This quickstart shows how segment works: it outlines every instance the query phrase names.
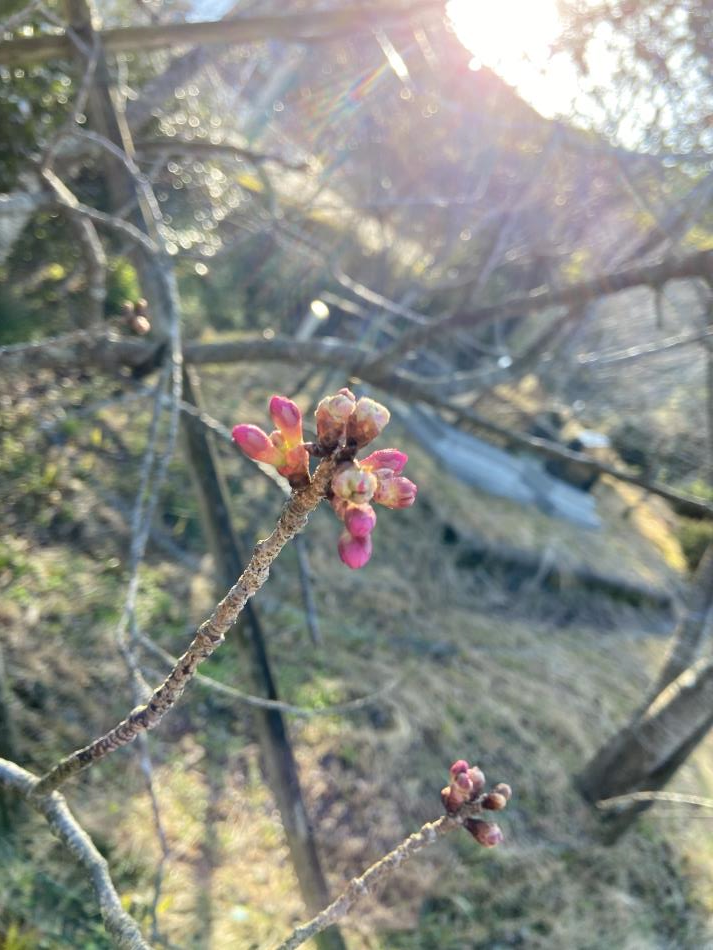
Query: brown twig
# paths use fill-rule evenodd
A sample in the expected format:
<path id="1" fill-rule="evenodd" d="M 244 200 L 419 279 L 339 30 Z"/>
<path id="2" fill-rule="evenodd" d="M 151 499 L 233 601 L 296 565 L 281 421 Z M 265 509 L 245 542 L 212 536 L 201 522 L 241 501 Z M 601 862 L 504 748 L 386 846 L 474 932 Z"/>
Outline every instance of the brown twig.
<path id="1" fill-rule="evenodd" d="M 273 39 L 297 43 L 323 41 L 357 33 L 370 33 L 375 27 L 430 12 L 442 13 L 442 0 L 414 0 L 409 4 L 374 4 L 270 16 L 241 17 L 205 22 L 166 23 L 100 30 L 101 40 L 107 53 L 136 50 L 149 50 L 196 44 L 244 44 Z M 34 36 L 0 42 L 0 59 L 9 66 L 19 62 L 42 61 L 54 58 L 66 59 L 72 54 L 71 45 L 66 34 Z"/>
<path id="2" fill-rule="evenodd" d="M 246 693 L 203 674 L 197 673 L 196 678 L 197 683 L 215 692 L 220 693 L 250 707 L 276 710 L 286 714 L 307 718 L 328 715 L 342 715 L 358 711 L 375 705 L 383 700 L 384 696 L 395 689 L 403 681 L 399 676 L 373 692 L 353 700 L 328 706 L 313 708 L 298 706 L 284 701 L 270 699 Z M 147 651 L 170 665 L 174 665 L 179 661 L 168 652 L 140 633 L 137 639 Z"/>
<path id="3" fill-rule="evenodd" d="M 137 707 L 114 728 L 85 747 L 74 752 L 59 762 L 38 783 L 36 794 L 42 795 L 56 788 L 69 778 L 119 748 L 133 741 L 139 733 L 157 726 L 170 708 L 176 703 L 195 674 L 199 665 L 218 648 L 248 601 L 266 582 L 272 564 L 288 541 L 304 528 L 309 516 L 324 496 L 336 463 L 331 457 L 320 462 L 310 484 L 306 488 L 294 491 L 284 508 L 273 532 L 267 539 L 258 543 L 243 573 L 206 621 L 199 628 L 191 644 L 160 687 L 155 690 L 147 704 Z"/>
<path id="4" fill-rule="evenodd" d="M 90 320 L 90 324 L 100 324 L 103 320 L 106 295 L 106 273 L 107 265 L 105 253 L 94 224 L 88 216 L 78 213 L 81 204 L 63 182 L 48 167 L 42 170 L 42 178 L 51 191 L 62 209 L 69 217 L 74 230 L 84 251 L 88 295 L 92 305 Z"/>
<path id="5" fill-rule="evenodd" d="M 299 926 L 275 950 L 294 950 L 316 935 L 345 917 L 357 901 L 372 894 L 378 886 L 404 863 L 423 849 L 433 844 L 442 837 L 460 827 L 466 819 L 482 812 L 482 806 L 476 801 L 462 806 L 458 814 L 453 816 L 445 815 L 435 821 L 424 824 L 417 832 L 409 836 L 395 848 L 371 866 L 361 875 L 352 879 L 344 890 L 330 905 L 309 921 Z"/>
<path id="6" fill-rule="evenodd" d="M 143 938 L 137 924 L 124 910 L 110 875 L 107 864 L 86 832 L 75 819 L 61 794 L 55 791 L 50 794 L 38 793 L 38 778 L 28 771 L 5 759 L 0 759 L 0 784 L 5 788 L 13 789 L 46 819 L 52 831 L 65 845 L 89 875 L 107 931 L 122 950 L 151 950 L 150 946 Z"/>

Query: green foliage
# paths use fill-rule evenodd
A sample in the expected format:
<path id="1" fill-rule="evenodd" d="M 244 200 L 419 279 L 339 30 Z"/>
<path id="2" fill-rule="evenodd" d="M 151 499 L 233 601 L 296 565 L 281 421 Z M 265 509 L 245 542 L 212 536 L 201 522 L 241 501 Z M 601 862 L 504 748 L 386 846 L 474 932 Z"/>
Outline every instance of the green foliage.
<path id="1" fill-rule="evenodd" d="M 107 271 L 107 293 L 105 308 L 107 315 L 114 315 L 119 313 L 122 303 L 127 300 L 136 301 L 141 295 L 137 272 L 131 263 L 124 257 L 117 257 L 109 261 Z"/>

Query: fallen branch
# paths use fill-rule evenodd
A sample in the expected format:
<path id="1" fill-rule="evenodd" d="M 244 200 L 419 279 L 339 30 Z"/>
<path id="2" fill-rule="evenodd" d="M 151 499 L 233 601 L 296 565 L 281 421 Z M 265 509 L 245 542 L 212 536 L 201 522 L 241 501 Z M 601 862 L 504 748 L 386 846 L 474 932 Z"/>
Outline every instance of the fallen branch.
<path id="1" fill-rule="evenodd" d="M 54 834 L 61 840 L 89 875 L 107 931 L 122 950 L 151 950 L 150 946 L 143 938 L 137 924 L 124 910 L 110 875 L 106 861 L 96 848 L 90 837 L 73 816 L 61 794 L 55 791 L 50 794 L 43 794 L 38 789 L 39 781 L 36 776 L 15 764 L 0 758 L 0 784 L 7 789 L 12 789 L 19 793 L 23 799 L 45 818 Z"/>

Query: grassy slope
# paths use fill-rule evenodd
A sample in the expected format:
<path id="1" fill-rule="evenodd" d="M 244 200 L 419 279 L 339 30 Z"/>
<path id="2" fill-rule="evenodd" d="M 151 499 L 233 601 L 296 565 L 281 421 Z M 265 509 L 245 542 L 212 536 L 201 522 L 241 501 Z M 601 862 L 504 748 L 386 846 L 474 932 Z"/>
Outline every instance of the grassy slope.
<path id="1" fill-rule="evenodd" d="M 326 648 L 317 653 L 306 640 L 291 550 L 259 598 L 283 697 L 317 707 L 362 695 L 399 675 L 389 701 L 368 712 L 291 721 L 305 788 L 333 888 L 337 887 L 439 810 L 438 792 L 451 759 L 461 756 L 480 762 L 490 779 L 510 781 L 516 795 L 503 820 L 507 842 L 493 853 L 478 849 L 466 834 L 451 837 L 400 871 L 376 902 L 356 913 L 346 929 L 351 948 L 422 950 L 433 947 L 692 948 L 713 945 L 705 923 L 712 854 L 699 822 L 650 816 L 614 850 L 592 844 L 590 819 L 571 786 L 571 776 L 636 702 L 664 647 L 653 619 L 596 605 L 564 629 L 552 623 L 559 602 L 524 589 L 514 603 L 485 578 L 458 572 L 439 541 L 441 519 L 453 520 L 500 540 L 556 549 L 563 555 L 632 571 L 653 582 L 670 582 L 674 572 L 646 539 L 636 518 L 621 527 L 616 496 L 602 488 L 611 530 L 585 537 L 568 526 L 458 488 L 415 449 L 409 466 L 430 506 L 380 515 L 373 561 L 363 572 L 348 572 L 335 559 L 337 525 L 327 510 L 317 513 L 308 530 Z M 73 484 L 83 451 L 66 461 L 67 447 L 41 452 L 26 429 L 21 474 L 23 503 L 38 494 L 37 506 L 12 523 L 21 495 L 4 512 L 1 624 L 3 644 L 17 699 L 15 706 L 23 762 L 37 768 L 106 727 L 128 708 L 123 671 L 112 644 L 112 625 L 121 602 L 122 578 L 116 555 L 123 535 L 92 491 L 89 476 Z M 263 787 L 246 711 L 196 686 L 152 739 L 164 817 L 171 848 L 159 918 L 165 933 L 180 947 L 244 948 L 267 945 L 304 915 L 268 790 Z M 4 949 L 107 946 L 96 913 L 83 925 L 81 907 L 94 905 L 82 879 L 31 816 L 0 860 L 0 924 L 16 926 Z M 157 848 L 137 761 L 126 751 L 67 789 L 71 803 L 108 855 L 127 904 L 148 920 Z M 153 556 L 148 563 L 140 605 L 142 625 L 174 652 L 187 642 L 187 624 L 200 619 L 211 604 L 206 578 Z M 265 533 L 280 503 L 270 486 L 251 480 L 236 504 L 237 520 L 251 537 Z M 681 772 L 675 788 L 705 794 L 713 784 L 705 749 Z M 190 536 L 193 514 L 177 468 L 168 504 Z M 241 686 L 240 662 L 228 643 L 208 672 Z M 639 516 L 669 551 L 676 547 L 655 507 L 645 506 Z M 113 468 L 100 459 L 96 478 L 106 485 Z M 72 536 L 72 514 L 85 525 L 80 538 Z M 43 511 L 65 505 L 59 524 Z"/>

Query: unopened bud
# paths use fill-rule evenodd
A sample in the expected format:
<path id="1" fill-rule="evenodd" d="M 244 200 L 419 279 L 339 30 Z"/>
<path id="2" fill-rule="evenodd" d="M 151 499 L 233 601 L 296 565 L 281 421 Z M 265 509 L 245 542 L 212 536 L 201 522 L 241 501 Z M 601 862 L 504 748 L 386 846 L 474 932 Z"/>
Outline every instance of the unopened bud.
<path id="1" fill-rule="evenodd" d="M 356 505 L 348 503 L 343 517 L 345 525 L 350 534 L 355 537 L 362 538 L 366 537 L 371 534 L 376 524 L 376 515 L 372 507 L 368 504 L 362 505 Z"/>
<path id="2" fill-rule="evenodd" d="M 151 329 L 151 325 L 146 316 L 137 314 L 129 318 L 129 328 L 135 333 L 142 336 L 148 334 Z"/>
<path id="3" fill-rule="evenodd" d="M 466 772 L 469 768 L 469 763 L 464 760 L 458 760 L 452 764 L 449 771 L 452 778 L 455 778 L 455 776 L 462 772 Z"/>
<path id="4" fill-rule="evenodd" d="M 355 405 L 355 398 L 349 390 L 340 390 L 336 395 L 326 397 L 318 404 L 316 413 L 317 440 L 321 447 L 327 450 L 333 449 L 345 435 L 347 421 L 353 412 Z"/>
<path id="5" fill-rule="evenodd" d="M 298 406 L 291 400 L 283 396 L 273 395 L 269 403 L 269 411 L 273 422 L 284 438 L 286 445 L 290 448 L 303 442 L 302 427 L 302 414 Z"/>
<path id="6" fill-rule="evenodd" d="M 409 507 L 414 504 L 417 492 L 417 486 L 408 479 L 402 476 L 394 476 L 392 477 L 379 477 L 377 489 L 374 494 L 374 500 L 383 506 L 394 509 Z"/>
<path id="7" fill-rule="evenodd" d="M 148 301 L 144 298 L 139 298 L 135 303 L 134 307 L 136 314 L 144 316 L 148 316 Z"/>
<path id="8" fill-rule="evenodd" d="M 474 793 L 474 797 L 480 793 L 484 787 L 486 779 L 484 774 L 480 768 L 476 766 L 473 766 L 467 771 L 473 785 Z"/>
<path id="9" fill-rule="evenodd" d="M 508 784 L 504 783 L 498 783 L 493 787 L 492 792 L 496 793 L 504 797 L 508 802 L 512 796 L 512 789 Z"/>
<path id="10" fill-rule="evenodd" d="M 257 461 L 277 466 L 284 463 L 284 456 L 262 429 L 257 426 L 249 424 L 242 424 L 234 427 L 232 431 L 232 439 L 242 450 L 249 457 Z"/>
<path id="11" fill-rule="evenodd" d="M 400 474 L 405 466 L 408 460 L 407 454 L 399 450 L 390 448 L 375 451 L 365 458 L 360 461 L 361 467 L 377 472 L 381 470 L 387 471 L 394 475 Z"/>
<path id="12" fill-rule="evenodd" d="M 491 810 L 503 810 L 507 805 L 507 799 L 502 794 L 492 791 L 484 795 L 480 803 L 484 809 Z"/>
<path id="13" fill-rule="evenodd" d="M 353 569 L 358 569 L 364 566 L 370 559 L 372 552 L 372 541 L 370 535 L 362 538 L 352 536 L 348 531 L 344 531 L 340 537 L 338 543 L 338 549 L 339 555 L 344 564 Z"/>
<path id="14" fill-rule="evenodd" d="M 363 471 L 355 464 L 349 463 L 339 468 L 332 480 L 331 486 L 334 494 L 343 499 L 357 505 L 365 504 L 369 502 L 373 496 L 377 486 L 377 479 L 371 472 Z"/>
<path id="15" fill-rule="evenodd" d="M 469 818 L 464 821 L 464 826 L 469 833 L 473 836 L 478 843 L 485 847 L 493 847 L 501 843 L 505 839 L 499 826 L 495 823 L 473 818 Z"/>
<path id="16" fill-rule="evenodd" d="M 349 417 L 347 425 L 347 440 L 355 443 L 357 447 L 365 446 L 378 436 L 388 423 L 390 418 L 390 412 L 382 405 L 368 397 L 361 397 L 356 403 L 353 413 Z"/>

